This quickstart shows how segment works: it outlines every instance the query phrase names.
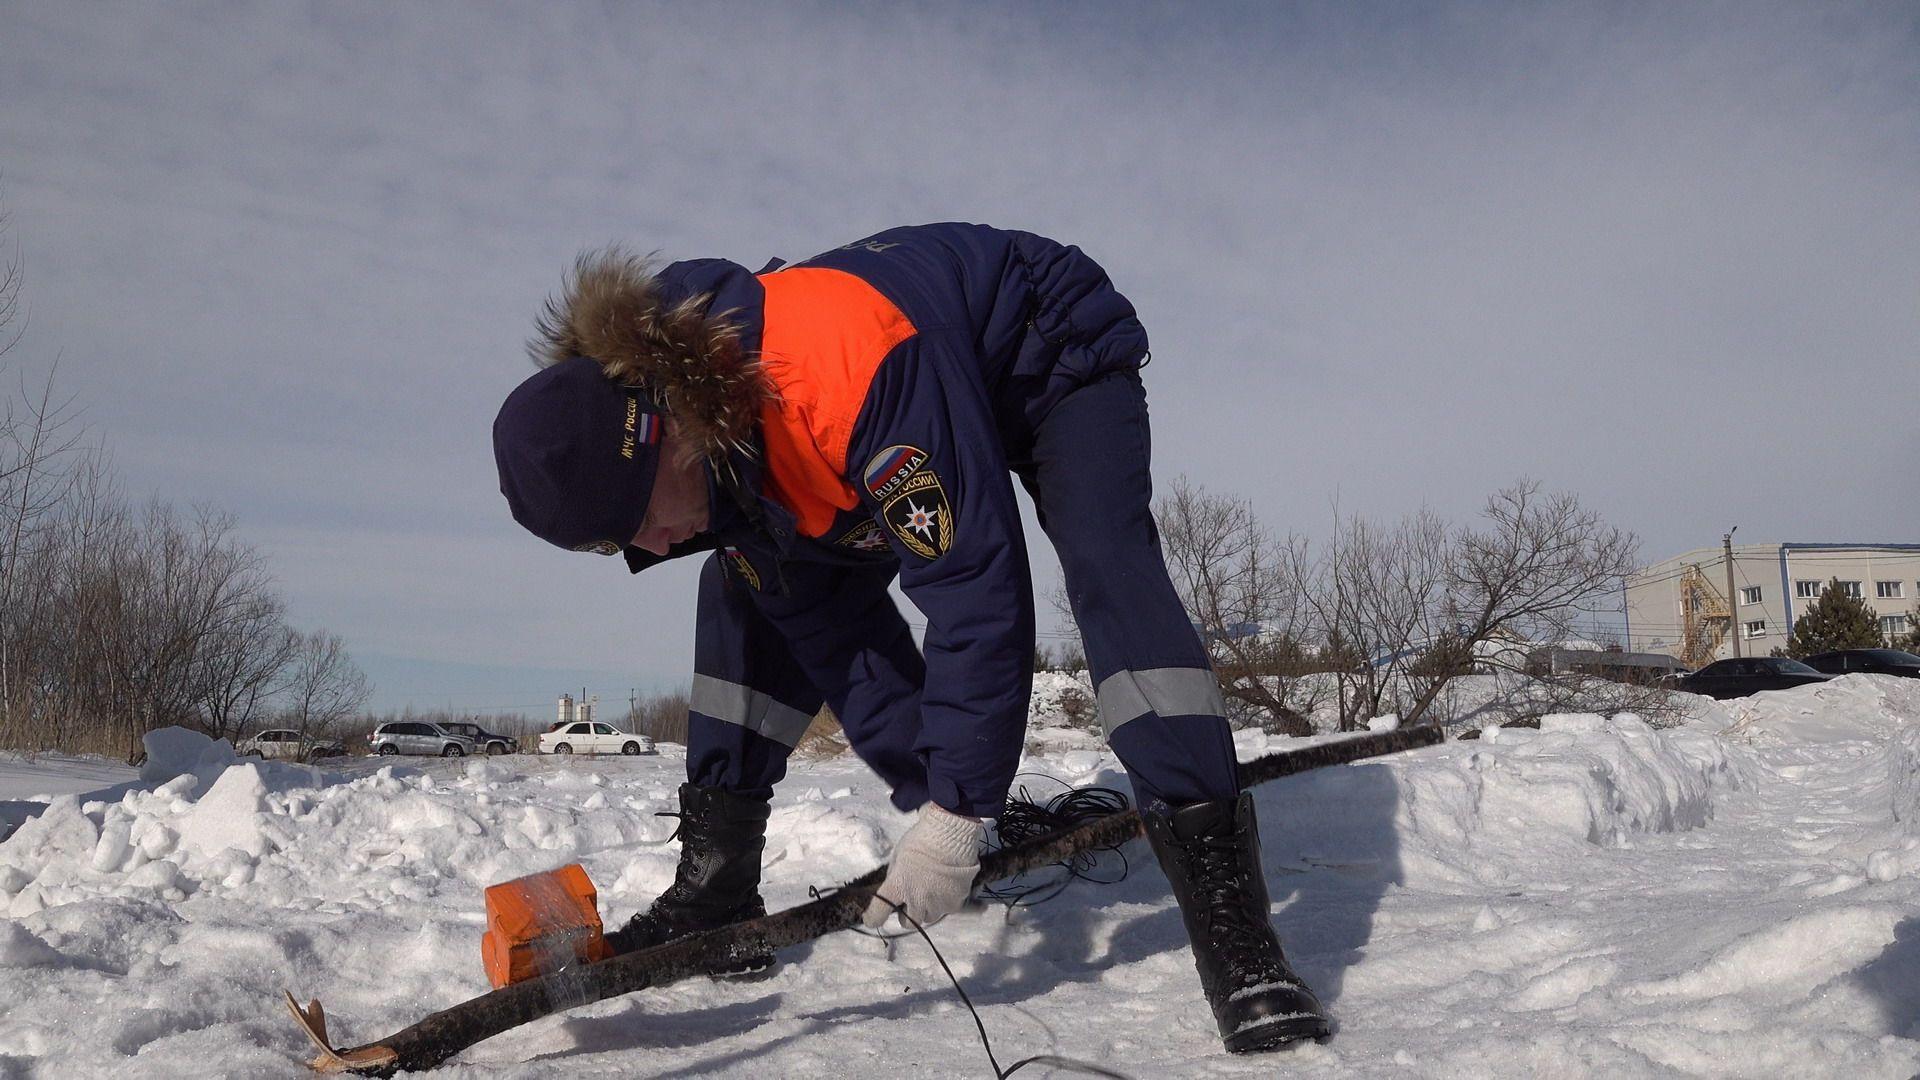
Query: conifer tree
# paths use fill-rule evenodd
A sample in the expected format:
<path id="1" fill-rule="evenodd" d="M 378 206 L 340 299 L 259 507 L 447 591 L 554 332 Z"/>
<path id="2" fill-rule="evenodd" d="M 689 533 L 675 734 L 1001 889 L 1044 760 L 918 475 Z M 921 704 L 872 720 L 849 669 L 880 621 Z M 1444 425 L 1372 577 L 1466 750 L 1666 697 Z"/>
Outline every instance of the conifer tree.
<path id="1" fill-rule="evenodd" d="M 1837 577 L 1829 581 L 1821 595 L 1795 623 L 1785 650 L 1787 656 L 1797 659 L 1832 650 L 1881 647 L 1884 643 L 1876 611 L 1861 598 L 1847 595 Z"/>
<path id="2" fill-rule="evenodd" d="M 1893 646 L 1920 656 L 1920 604 L 1908 616 L 1909 633 L 1902 639 L 1895 642 Z"/>

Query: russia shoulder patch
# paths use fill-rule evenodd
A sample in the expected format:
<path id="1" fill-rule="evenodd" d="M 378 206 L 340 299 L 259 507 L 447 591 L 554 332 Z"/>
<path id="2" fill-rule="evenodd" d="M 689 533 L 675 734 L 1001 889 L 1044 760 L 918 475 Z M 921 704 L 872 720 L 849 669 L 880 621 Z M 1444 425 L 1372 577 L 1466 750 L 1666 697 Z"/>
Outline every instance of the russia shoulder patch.
<path id="1" fill-rule="evenodd" d="M 910 445 L 900 444 L 885 448 L 871 458 L 863 472 L 863 481 L 872 497 L 883 502 L 926 462 L 929 456 L 925 450 Z"/>

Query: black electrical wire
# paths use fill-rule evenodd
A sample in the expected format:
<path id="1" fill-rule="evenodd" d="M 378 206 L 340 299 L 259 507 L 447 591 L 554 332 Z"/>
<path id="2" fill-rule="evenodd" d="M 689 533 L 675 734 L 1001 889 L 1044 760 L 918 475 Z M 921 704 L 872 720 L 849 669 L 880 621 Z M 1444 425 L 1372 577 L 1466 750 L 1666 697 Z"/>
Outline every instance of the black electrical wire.
<path id="1" fill-rule="evenodd" d="M 990 851 L 1043 839 L 1129 808 L 1128 796 L 1116 789 L 1097 786 L 1075 788 L 1056 777 L 1040 772 L 1023 772 L 1019 776 L 1038 776 L 1068 789 L 1042 803 L 1023 785 L 1010 794 L 988 845 Z M 1121 845 L 1086 850 L 1054 865 L 1065 872 L 1048 881 L 1025 882 L 1022 874 L 1001 885 L 981 888 L 978 895 L 1004 904 L 1009 909 L 1041 903 L 1058 895 L 1076 879 L 1095 884 L 1115 884 L 1125 879 L 1131 868 Z M 1119 856 L 1120 868 L 1117 874 L 1098 873 L 1106 852 Z"/>
<path id="2" fill-rule="evenodd" d="M 1075 788 L 1046 773 L 1028 772 L 1017 775 L 1042 777 L 1068 789 L 1041 804 L 1023 785 L 1011 794 L 994 830 L 995 836 L 986 843 L 990 851 L 1042 839 L 1130 808 L 1128 796 L 1115 789 L 1097 786 Z M 1052 881 L 1021 885 L 1022 874 L 999 887 L 980 888 L 979 895 L 1005 904 L 1009 912 L 1015 907 L 1030 906 L 1054 898 L 1076 879 L 1098 884 L 1113 884 L 1125 879 L 1131 868 L 1120 844 L 1083 852 L 1055 864 L 1066 872 Z M 973 1019 L 996 1080 L 1004 1080 L 1026 1065 L 1037 1063 L 1115 1080 L 1132 1080 L 1124 1074 L 1096 1065 L 1054 1055 L 1033 1055 L 1002 1069 L 992 1048 L 984 1023 L 971 999 L 923 925 L 907 913 L 902 906 L 877 895 L 912 929 L 894 933 L 851 927 L 860 935 L 891 941 L 916 933 L 925 941 Z M 1108 850 L 1120 856 L 1121 867 L 1117 876 L 1105 877 L 1092 874 Z M 810 896 L 817 898 L 835 891 L 809 887 Z"/>
<path id="3" fill-rule="evenodd" d="M 970 1012 L 996 1080 L 1004 1080 L 1018 1070 L 1030 1064 L 1042 1064 L 1115 1080 L 1133 1080 L 1127 1075 L 1090 1063 L 1050 1054 L 1034 1055 L 1016 1062 L 1003 1069 L 993 1051 L 984 1023 L 966 991 L 923 925 L 906 912 L 903 906 L 877 894 L 875 898 L 886 904 L 926 942 L 959 997 Z M 819 896 L 818 889 L 809 891 Z"/>

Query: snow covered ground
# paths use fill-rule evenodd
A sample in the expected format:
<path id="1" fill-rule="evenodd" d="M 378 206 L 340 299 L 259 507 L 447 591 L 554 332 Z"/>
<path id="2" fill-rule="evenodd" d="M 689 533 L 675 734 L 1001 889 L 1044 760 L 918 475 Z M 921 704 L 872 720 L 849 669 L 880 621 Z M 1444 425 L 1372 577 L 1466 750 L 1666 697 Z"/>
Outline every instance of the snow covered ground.
<path id="1" fill-rule="evenodd" d="M 1165 884 L 1141 843 L 1129 848 L 1134 873 L 1117 886 L 1079 885 L 1031 910 L 980 909 L 932 930 L 979 1006 L 1003 1062 L 1043 1051 L 1097 1062 L 1134 1077 L 1373 1076 L 1914 1076 L 1920 1053 L 1920 681 L 1855 676 L 1730 704 L 1698 700 L 1686 724 L 1657 732 L 1630 716 L 1551 716 L 1541 726 L 1282 780 L 1258 790 L 1276 921 L 1292 958 L 1336 1014 L 1336 1037 L 1274 1057 L 1234 1058 L 1220 1052 Z M 0 762 L 0 801 L 58 794 L 0 850 L 0 1076 L 297 1076 L 309 1051 L 276 1000 L 281 987 L 323 1000 L 342 1043 L 381 1035 L 485 988 L 478 950 L 483 885 L 579 859 L 601 886 L 602 907 L 621 919 L 670 881 L 675 855 L 663 845 L 683 760 L 670 746 L 658 758 L 352 762 L 328 771 L 200 757 L 191 776 L 96 798 L 58 793 L 127 783 L 131 772 L 57 759 Z M 750 984 L 694 981 L 580 1009 L 482 1043 L 442 1071 L 449 1076 L 975 1077 L 989 1074 L 971 1022 L 923 944 L 838 935 L 793 952 L 772 980 Z M 777 798 L 768 847 L 767 900 L 782 907 L 877 864 L 906 823 L 855 759 L 798 760 Z M 1047 730 L 1034 739 L 1028 765 L 1070 783 L 1124 783 L 1095 739 Z M 1245 757 L 1290 744 L 1243 735 Z"/>

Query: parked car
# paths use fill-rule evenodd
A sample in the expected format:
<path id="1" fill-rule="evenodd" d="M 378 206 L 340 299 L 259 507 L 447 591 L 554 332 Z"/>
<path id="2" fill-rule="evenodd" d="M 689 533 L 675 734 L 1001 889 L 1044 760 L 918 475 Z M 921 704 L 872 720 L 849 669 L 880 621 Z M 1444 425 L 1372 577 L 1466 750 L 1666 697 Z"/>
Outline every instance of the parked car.
<path id="1" fill-rule="evenodd" d="M 557 724 L 539 737 L 539 749 L 542 753 L 565 754 L 583 753 L 588 754 L 618 753 L 628 756 L 655 753 L 654 741 L 648 736 L 621 731 L 609 723 L 596 721 L 580 721 Z"/>
<path id="2" fill-rule="evenodd" d="M 1828 681 L 1834 678 L 1796 660 L 1778 657 L 1728 658 L 1708 665 L 1675 681 L 1676 689 L 1721 699 L 1736 698 L 1767 690 L 1777 690 Z"/>
<path id="3" fill-rule="evenodd" d="M 237 754 L 268 759 L 307 762 L 323 758 L 344 755 L 344 745 L 337 741 L 314 738 L 289 729 L 272 729 L 262 731 L 240 742 L 236 748 Z"/>
<path id="4" fill-rule="evenodd" d="M 1831 674 L 1871 673 L 1920 678 L 1920 655 L 1888 648 L 1838 650 L 1816 654 L 1807 658 L 1805 663 L 1816 670 Z"/>
<path id="5" fill-rule="evenodd" d="M 476 724 L 464 722 L 452 722 L 439 725 L 444 729 L 466 737 L 482 748 L 484 753 L 491 756 L 515 752 L 518 748 L 517 740 L 511 737 L 486 731 Z"/>
<path id="6" fill-rule="evenodd" d="M 380 724 L 369 737 L 370 751 L 385 756 L 400 754 L 460 757 L 478 751 L 478 744 L 474 740 L 434 723 L 421 721 L 402 721 Z"/>

